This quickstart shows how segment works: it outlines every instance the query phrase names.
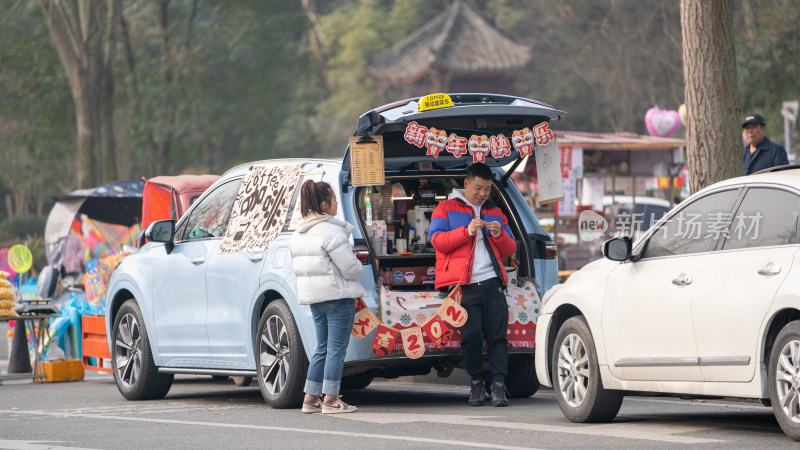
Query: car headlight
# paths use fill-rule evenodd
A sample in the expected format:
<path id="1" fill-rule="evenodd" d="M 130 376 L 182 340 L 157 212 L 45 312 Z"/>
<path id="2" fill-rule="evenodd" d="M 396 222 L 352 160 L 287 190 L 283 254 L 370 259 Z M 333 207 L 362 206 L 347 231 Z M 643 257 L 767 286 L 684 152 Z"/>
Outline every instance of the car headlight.
<path id="1" fill-rule="evenodd" d="M 542 299 L 542 306 L 544 306 L 555 293 L 558 290 L 562 287 L 563 287 L 563 284 L 556 284 L 549 290 L 545 293 Z"/>

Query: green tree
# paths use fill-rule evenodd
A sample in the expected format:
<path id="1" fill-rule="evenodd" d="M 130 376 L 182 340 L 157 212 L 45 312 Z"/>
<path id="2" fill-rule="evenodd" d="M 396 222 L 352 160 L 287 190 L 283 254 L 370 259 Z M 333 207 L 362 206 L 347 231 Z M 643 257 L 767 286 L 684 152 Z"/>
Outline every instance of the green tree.
<path id="1" fill-rule="evenodd" d="M 77 144 L 76 149 L 76 173 L 78 186 L 82 188 L 90 187 L 104 181 L 116 179 L 115 142 L 113 120 L 113 96 L 114 92 L 113 67 L 115 44 L 115 26 L 119 11 L 119 0 L 37 0 L 50 32 L 51 38 L 60 58 L 70 86 L 75 110 Z"/>
<path id="2" fill-rule="evenodd" d="M 743 113 L 757 112 L 763 115 L 767 123 L 767 133 L 771 138 L 783 142 L 783 119 L 780 113 L 782 102 L 788 100 L 800 100 L 800 52 L 800 0 L 742 0 L 736 12 L 736 49 L 739 92 Z M 800 142 L 795 140 L 794 150 L 799 147 Z"/>
<path id="3" fill-rule="evenodd" d="M 0 184 L 4 186 L 4 209 L 7 215 L 32 214 L 43 215 L 52 195 L 75 188 L 74 139 L 75 133 L 73 108 L 68 82 L 54 48 L 49 44 L 48 31 L 38 7 L 28 2 L 0 0 L 0 43 L 0 113 Z"/>

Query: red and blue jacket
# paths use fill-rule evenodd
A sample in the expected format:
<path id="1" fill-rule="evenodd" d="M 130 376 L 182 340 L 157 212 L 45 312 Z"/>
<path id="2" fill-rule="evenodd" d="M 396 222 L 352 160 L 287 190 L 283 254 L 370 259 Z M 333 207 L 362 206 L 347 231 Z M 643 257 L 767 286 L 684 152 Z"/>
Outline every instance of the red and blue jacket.
<path id="1" fill-rule="evenodd" d="M 457 284 L 471 284 L 473 249 L 477 236 L 469 236 L 468 225 L 475 216 L 473 207 L 465 202 L 458 193 L 439 204 L 432 213 L 429 231 L 431 242 L 436 251 L 436 261 L 435 284 L 436 289 Z M 502 232 L 495 238 L 486 228 L 478 231 L 484 233 L 484 241 L 489 247 L 489 253 L 497 276 L 503 280 L 503 286 L 507 285 L 508 279 L 505 269 L 498 261 L 513 254 L 516 250 L 516 243 L 504 213 L 487 198 L 480 210 L 481 218 L 488 222 L 492 221 L 501 222 Z"/>

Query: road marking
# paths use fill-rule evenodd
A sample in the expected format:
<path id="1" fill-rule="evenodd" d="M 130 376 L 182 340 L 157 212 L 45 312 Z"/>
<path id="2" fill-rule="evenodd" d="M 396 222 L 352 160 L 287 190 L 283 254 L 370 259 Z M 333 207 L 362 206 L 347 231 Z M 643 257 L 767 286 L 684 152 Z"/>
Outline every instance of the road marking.
<path id="1" fill-rule="evenodd" d="M 183 425 L 198 425 L 207 427 L 233 428 L 291 432 L 310 434 L 320 434 L 340 436 L 416 442 L 427 444 L 436 444 L 448 446 L 456 446 L 518 450 L 525 449 L 533 449 L 529 447 L 508 446 L 486 443 L 415 437 L 339 431 L 302 429 L 297 428 L 238 424 L 231 424 L 197 421 L 191 421 L 168 419 L 159 419 L 128 417 L 100 414 L 92 414 L 64 411 L 60 412 L 48 411 L 22 411 L 16 410 L 11 412 L 0 411 L 0 414 L 22 414 L 36 416 L 67 417 L 74 417 L 137 422 L 164 423 Z M 424 421 L 433 421 L 439 415 L 427 415 Z M 361 413 L 367 415 L 373 413 Z"/>
<path id="2" fill-rule="evenodd" d="M 623 423 L 614 423 L 595 425 L 584 425 L 578 424 L 567 426 L 494 421 L 498 417 L 486 416 L 445 416 L 430 414 L 371 413 L 356 415 L 339 415 L 337 418 L 381 424 L 418 422 L 441 423 L 456 425 L 477 426 L 532 431 L 599 436 L 687 444 L 718 443 L 727 441 L 679 435 L 677 434 L 714 430 L 710 427 L 685 424 L 658 424 L 637 422 Z"/>
<path id="3" fill-rule="evenodd" d="M 92 449 L 69 447 L 65 447 L 47 444 L 39 444 L 43 442 L 61 442 L 59 441 L 50 441 L 46 440 L 40 441 L 38 440 L 34 441 L 4 440 L 0 439 L 0 449 L 11 450 L 46 450 L 59 449 L 82 450 L 92 450 Z"/>

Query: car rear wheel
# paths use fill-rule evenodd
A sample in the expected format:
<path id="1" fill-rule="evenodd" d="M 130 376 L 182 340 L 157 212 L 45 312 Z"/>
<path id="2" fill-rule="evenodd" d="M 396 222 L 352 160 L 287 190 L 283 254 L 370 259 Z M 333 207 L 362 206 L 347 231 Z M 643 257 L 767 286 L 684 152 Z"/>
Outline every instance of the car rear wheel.
<path id="1" fill-rule="evenodd" d="M 288 305 L 281 298 L 270 303 L 265 310 L 259 323 L 257 348 L 259 353 L 257 367 L 259 384 L 262 395 L 267 403 L 273 408 L 280 409 L 300 407 L 303 395 L 304 379 L 307 373 L 308 363 L 299 332 Z"/>
<path id="2" fill-rule="evenodd" d="M 127 400 L 138 400 L 159 399 L 164 397 L 170 389 L 174 376 L 170 374 L 159 373 L 154 363 L 149 341 L 140 310 L 135 300 L 128 300 L 120 307 L 112 329 L 113 348 L 112 365 L 115 381 L 119 391 Z"/>
<path id="3" fill-rule="evenodd" d="M 594 342 L 588 326 L 583 316 L 577 316 L 567 320 L 560 328 L 555 341 L 552 363 L 552 376 L 556 398 L 564 415 L 572 422 L 609 422 L 616 416 L 621 406 L 623 395 L 621 391 L 606 390 L 602 385 Z"/>
<path id="4" fill-rule="evenodd" d="M 538 379 L 535 372 L 534 359 L 532 355 L 510 357 L 508 365 L 508 371 L 506 379 L 506 386 L 508 394 L 512 398 L 526 398 L 535 394 L 540 386 Z"/>
<path id="5" fill-rule="evenodd" d="M 780 332 L 777 337 L 770 356 L 768 372 L 769 382 L 769 393 L 774 413 L 779 424 L 785 434 L 796 441 L 800 441 L 800 321 L 793 321 L 786 325 Z"/>

